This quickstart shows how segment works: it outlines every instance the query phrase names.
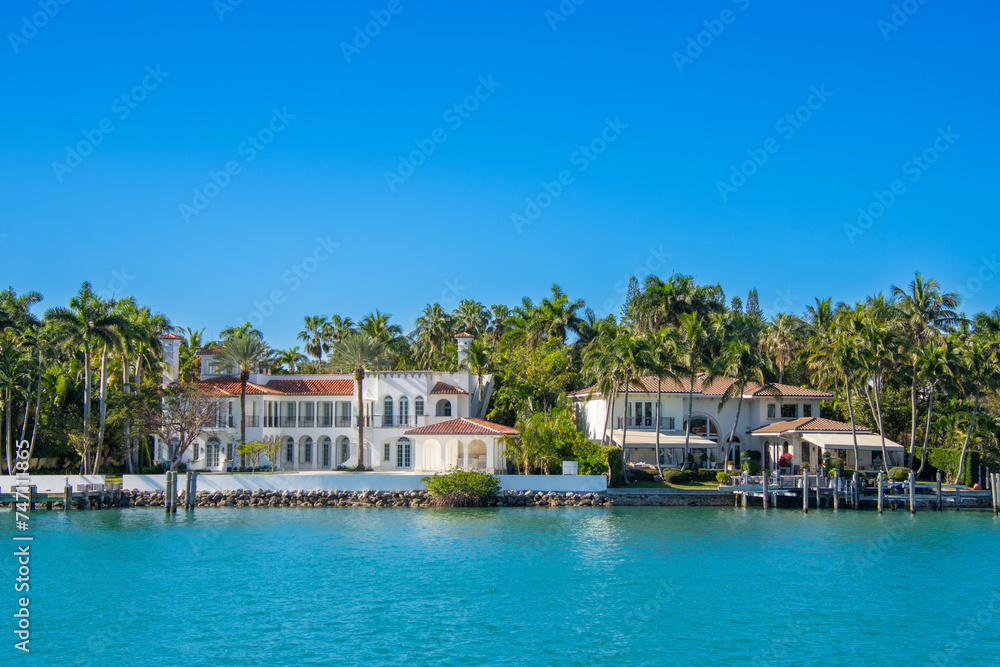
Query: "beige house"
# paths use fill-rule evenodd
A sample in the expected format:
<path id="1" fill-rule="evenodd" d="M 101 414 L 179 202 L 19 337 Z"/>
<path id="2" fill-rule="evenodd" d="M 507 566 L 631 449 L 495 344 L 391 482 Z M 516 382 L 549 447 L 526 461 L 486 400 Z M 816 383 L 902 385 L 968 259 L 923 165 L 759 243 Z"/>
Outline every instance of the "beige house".
<path id="1" fill-rule="evenodd" d="M 844 460 L 846 467 L 862 470 L 880 470 L 885 455 L 889 467 L 903 465 L 904 447 L 861 426 L 855 428 L 859 461 L 855 460 L 854 447 L 855 437 L 850 424 L 817 417 L 810 417 L 768 424 L 752 431 L 752 435 L 762 440 L 762 445 L 770 461 L 779 461 L 783 454 L 792 454 L 793 472 L 799 472 L 805 467 L 815 472 L 826 455 Z"/>

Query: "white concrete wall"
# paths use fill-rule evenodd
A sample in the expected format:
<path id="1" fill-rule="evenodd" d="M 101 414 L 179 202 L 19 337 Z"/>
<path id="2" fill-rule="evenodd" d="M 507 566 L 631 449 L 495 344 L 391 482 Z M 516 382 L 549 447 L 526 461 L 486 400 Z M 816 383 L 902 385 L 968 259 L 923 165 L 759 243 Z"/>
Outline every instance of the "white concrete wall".
<path id="1" fill-rule="evenodd" d="M 64 487 L 67 483 L 76 491 L 76 485 L 83 484 L 105 484 L 105 475 L 70 475 L 66 476 L 50 475 L 29 475 L 27 484 L 36 486 L 38 491 L 60 492 L 64 491 Z M 0 490 L 9 494 L 11 487 L 18 485 L 18 478 L 14 476 L 5 476 L 0 476 Z"/>
<path id="2" fill-rule="evenodd" d="M 403 491 L 424 489 L 420 474 L 356 473 L 258 475 L 198 475 L 197 486 L 199 491 L 257 490 L 290 491 L 300 490 L 347 491 Z M 499 476 L 502 490 L 520 490 L 574 492 L 604 492 L 607 487 L 605 476 L 515 475 Z M 124 475 L 123 488 L 144 491 L 165 491 L 165 475 Z M 178 485 L 183 488 L 182 480 Z"/>

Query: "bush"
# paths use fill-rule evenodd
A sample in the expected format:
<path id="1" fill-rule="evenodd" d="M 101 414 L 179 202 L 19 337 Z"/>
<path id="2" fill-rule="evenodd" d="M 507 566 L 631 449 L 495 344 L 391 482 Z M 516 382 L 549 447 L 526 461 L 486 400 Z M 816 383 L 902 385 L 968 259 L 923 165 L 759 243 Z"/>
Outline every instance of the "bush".
<path id="1" fill-rule="evenodd" d="M 760 462 L 761 458 L 761 452 L 750 450 L 752 451 L 746 452 L 751 460 L 755 461 Z"/>
<path id="2" fill-rule="evenodd" d="M 793 466 L 793 457 L 791 453 L 783 453 L 779 458 L 779 467 L 790 468 Z"/>
<path id="3" fill-rule="evenodd" d="M 691 481 L 691 473 L 692 472 L 675 468 L 666 468 L 663 473 L 663 481 L 668 484 L 685 484 Z"/>
<path id="4" fill-rule="evenodd" d="M 761 469 L 760 463 L 752 459 L 744 461 L 741 466 L 741 470 L 747 472 L 752 475 L 756 475 L 760 473 Z"/>
<path id="5" fill-rule="evenodd" d="M 932 448 L 927 451 L 927 456 L 924 477 L 928 479 L 935 479 L 937 470 L 945 472 L 951 479 L 957 474 L 961 453 L 961 449 Z M 961 480 L 956 480 L 957 484 L 970 485 L 976 481 L 975 476 L 980 464 L 980 453 L 971 451 L 971 447 L 966 456 L 966 461 L 963 470 L 963 476 Z"/>
<path id="6" fill-rule="evenodd" d="M 888 477 L 894 481 L 898 482 L 902 482 L 907 480 L 911 471 L 909 468 L 903 467 L 893 467 L 888 470 Z"/>
<path id="7" fill-rule="evenodd" d="M 628 474 L 630 482 L 654 482 L 657 475 L 656 471 L 652 472 L 641 468 L 636 468 L 632 469 L 629 469 Z"/>
<path id="8" fill-rule="evenodd" d="M 493 475 L 476 471 L 465 471 L 457 470 L 443 474 L 437 474 L 421 478 L 427 489 L 432 494 L 438 506 L 457 507 L 476 507 L 485 505 L 499 494 L 500 487 L 499 478 Z"/>
<path id="9" fill-rule="evenodd" d="M 832 473 L 832 471 L 838 468 L 838 467 L 842 469 L 844 465 L 844 460 L 838 457 L 831 456 L 824 460 L 824 464 L 826 467 L 827 473 Z"/>
<path id="10" fill-rule="evenodd" d="M 730 484 L 732 478 L 732 474 L 728 472 L 722 471 L 716 471 L 716 480 L 721 484 L 726 485 Z"/>

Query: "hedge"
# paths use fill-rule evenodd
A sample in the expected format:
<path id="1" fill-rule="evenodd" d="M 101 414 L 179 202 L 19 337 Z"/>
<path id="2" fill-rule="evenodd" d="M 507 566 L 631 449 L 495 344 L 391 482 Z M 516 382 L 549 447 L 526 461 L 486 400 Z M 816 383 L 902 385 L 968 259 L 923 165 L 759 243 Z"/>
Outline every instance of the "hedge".
<path id="1" fill-rule="evenodd" d="M 962 450 L 956 449 L 933 448 L 928 449 L 923 479 L 935 479 L 937 470 L 945 472 L 946 476 L 953 478 L 957 472 Z M 977 480 L 978 470 L 980 463 L 980 452 L 969 450 L 966 455 L 966 459 L 961 480 L 958 480 L 954 483 L 970 486 Z"/>

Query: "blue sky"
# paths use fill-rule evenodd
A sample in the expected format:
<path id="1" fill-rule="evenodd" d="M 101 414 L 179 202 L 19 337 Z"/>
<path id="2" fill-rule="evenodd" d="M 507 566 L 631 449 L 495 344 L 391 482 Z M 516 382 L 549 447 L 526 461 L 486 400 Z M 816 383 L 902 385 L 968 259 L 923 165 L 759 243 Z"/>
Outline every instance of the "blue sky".
<path id="1" fill-rule="evenodd" d="M 758 287 L 764 309 L 801 312 L 815 295 L 851 301 L 908 281 L 916 269 L 965 295 L 970 313 L 1000 305 L 1000 238 L 995 213 L 998 142 L 995 37 L 1000 9 L 986 2 L 913 0 L 895 14 L 892 2 L 801 3 L 718 0 L 692 3 L 520 2 L 444 3 L 418 0 L 324 3 L 206 0 L 156 8 L 149 3 L 9 0 L 0 11 L 0 80 L 5 100 L 0 141 L 0 283 L 43 292 L 46 307 L 64 303 L 85 279 L 107 293 L 132 294 L 179 325 L 217 330 L 253 318 L 274 346 L 290 346 L 305 314 L 362 316 L 377 307 L 408 328 L 422 305 L 435 300 L 452 309 L 462 297 L 511 305 L 525 295 L 540 299 L 554 281 L 602 313 L 617 311 L 629 275 L 692 273 L 700 283 L 721 283 L 730 297 Z M 875 214 L 858 227 L 859 207 Z"/>

